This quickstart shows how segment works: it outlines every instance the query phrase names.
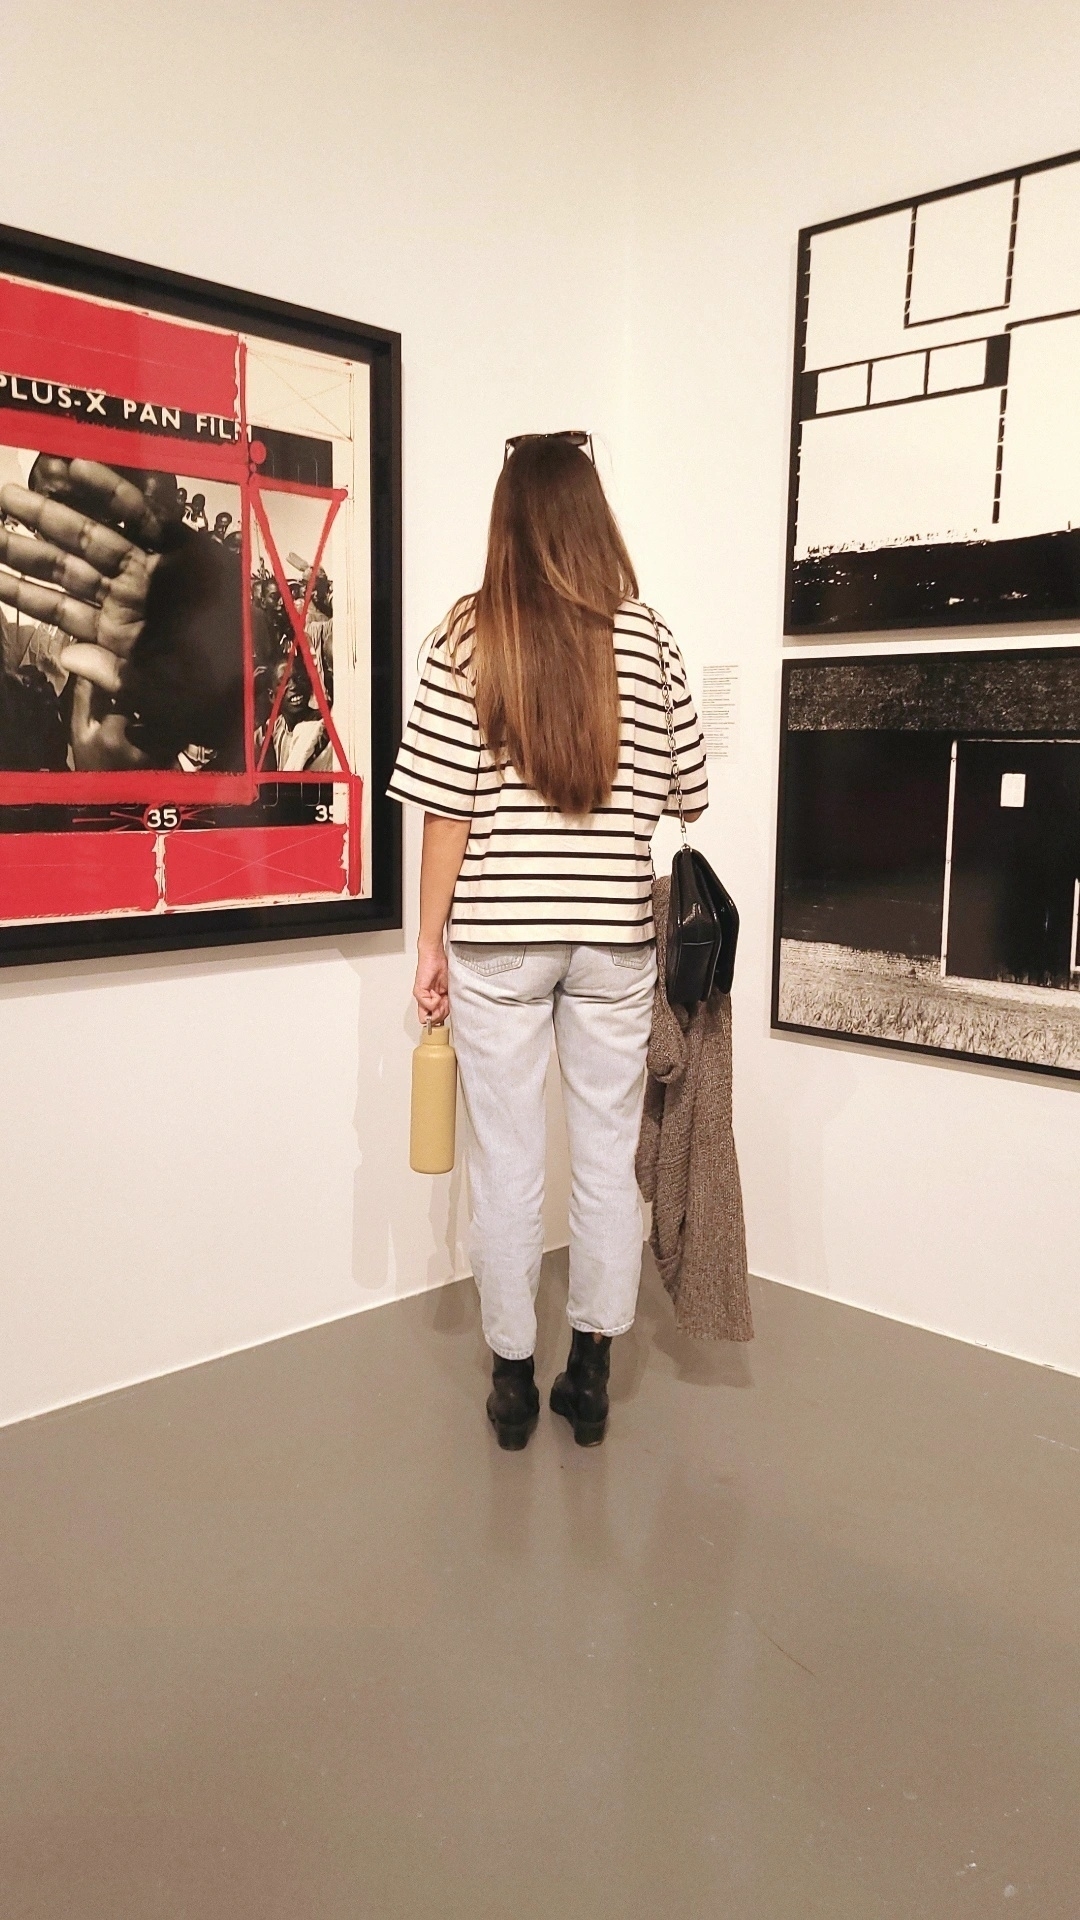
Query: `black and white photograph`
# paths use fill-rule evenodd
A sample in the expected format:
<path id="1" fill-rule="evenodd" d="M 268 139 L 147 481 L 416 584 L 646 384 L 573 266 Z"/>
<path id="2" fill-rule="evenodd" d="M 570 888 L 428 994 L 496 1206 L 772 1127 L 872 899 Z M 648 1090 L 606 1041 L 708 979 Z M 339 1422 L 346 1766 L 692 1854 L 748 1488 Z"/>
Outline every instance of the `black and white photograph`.
<path id="1" fill-rule="evenodd" d="M 799 235 L 785 632 L 802 634 L 1076 618 L 1080 610 L 1080 155 L 1074 153 L 808 228 Z"/>
<path id="2" fill-rule="evenodd" d="M 241 772 L 246 764 L 242 598 L 242 493 L 238 485 L 157 469 L 95 467 L 0 444 L 0 771 L 113 772 L 149 765 L 191 773 Z M 350 724 L 348 701 L 334 713 L 332 527 L 323 539 L 324 502 L 310 495 L 268 490 L 263 506 L 274 548 L 257 520 L 251 529 L 252 743 L 259 773 L 330 772 L 335 766 L 323 705 L 342 730 Z M 333 443 L 255 425 L 267 481 L 332 485 Z M 138 684 L 138 723 L 123 713 L 117 655 L 97 636 L 124 618 L 143 620 L 124 680 Z M 333 789 L 318 789 L 315 803 L 299 787 L 268 786 L 257 795 L 255 818 L 268 825 L 280 823 L 290 802 L 298 821 L 313 804 L 334 805 Z M 85 809 L 41 809 L 35 826 L 84 824 Z M 78 558 L 63 560 L 64 600 L 55 584 L 65 550 L 80 554 L 93 548 L 100 568 L 78 574 Z M 287 603 L 302 610 L 311 665 L 296 649 Z M 0 809 L 0 833 L 27 829 L 26 810 Z M 115 579 L 112 601 L 98 609 L 103 584 Z M 111 695 L 108 707 L 96 712 L 94 702 L 100 693 Z M 274 552 L 284 557 L 280 584 L 273 565 Z M 214 815 L 223 825 L 230 809 L 218 807 Z M 236 808 L 237 825 L 251 811 Z"/>
<path id="3" fill-rule="evenodd" d="M 0 445 L 0 772 L 124 773 L 144 767 L 238 773 L 245 767 L 244 653 L 240 524 L 243 495 L 237 483 L 193 479 L 184 472 L 72 460 L 30 449 Z M 47 808 L 30 818 L 25 808 L 0 805 L 0 834 L 84 822 L 77 809 Z"/>
<path id="4" fill-rule="evenodd" d="M 1080 1065 L 1080 647 L 787 661 L 784 678 L 772 1025 L 1077 1077 Z"/>

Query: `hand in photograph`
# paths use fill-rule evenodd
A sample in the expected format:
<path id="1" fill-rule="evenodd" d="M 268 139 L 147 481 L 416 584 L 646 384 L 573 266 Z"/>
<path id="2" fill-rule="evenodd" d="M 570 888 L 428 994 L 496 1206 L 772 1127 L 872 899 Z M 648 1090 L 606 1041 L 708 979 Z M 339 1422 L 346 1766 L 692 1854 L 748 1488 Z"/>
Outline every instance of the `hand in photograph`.
<path id="1" fill-rule="evenodd" d="M 137 486 L 97 462 L 73 461 L 68 469 L 72 486 L 97 512 L 80 511 L 56 497 L 10 484 L 0 487 L 0 513 L 32 530 L 29 536 L 0 527 L 0 562 L 12 572 L 0 575 L 0 600 L 31 618 L 54 625 L 73 640 L 59 654 L 59 665 L 116 697 L 122 686 L 122 668 L 143 631 L 151 576 L 161 557 L 117 532 L 116 521 L 140 530 L 148 541 L 161 535 L 161 523 Z"/>
<path id="2" fill-rule="evenodd" d="M 29 489 L 11 484 L 0 487 L 0 513 L 29 531 L 0 527 L 0 589 L 0 600 L 69 637 L 57 656 L 60 667 L 95 690 L 92 700 L 82 696 L 72 715 L 72 746 L 76 767 L 91 770 L 149 765 L 172 766 L 191 745 L 206 748 L 221 771 L 243 767 L 243 669 L 239 557 L 205 533 L 184 525 L 181 493 L 173 474 L 120 472 L 97 463 L 42 455 L 34 465 Z"/>
<path id="3" fill-rule="evenodd" d="M 89 680 L 80 677 L 75 679 L 71 711 L 70 735 L 73 761 L 76 771 L 97 772 L 136 769 L 149 765 L 148 757 L 129 740 L 127 717 L 115 709 Z"/>

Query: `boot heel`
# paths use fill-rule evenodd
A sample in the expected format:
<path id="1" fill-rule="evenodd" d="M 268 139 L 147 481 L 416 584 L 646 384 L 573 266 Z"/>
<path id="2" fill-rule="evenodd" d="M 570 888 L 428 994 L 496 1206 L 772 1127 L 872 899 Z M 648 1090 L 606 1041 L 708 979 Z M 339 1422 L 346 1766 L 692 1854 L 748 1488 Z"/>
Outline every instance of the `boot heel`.
<path id="1" fill-rule="evenodd" d="M 521 1423 L 511 1423 L 503 1422 L 489 1414 L 500 1448 L 507 1450 L 523 1450 L 536 1427 L 537 1421 L 535 1416 Z"/>
<path id="2" fill-rule="evenodd" d="M 495 1431 L 500 1449 L 516 1451 L 524 1449 L 537 1424 L 539 1411 L 539 1396 L 535 1385 L 533 1358 L 508 1360 L 496 1355 L 493 1361 L 493 1387 L 486 1404 L 487 1416 Z"/>
<path id="3" fill-rule="evenodd" d="M 576 1444 L 585 1447 L 599 1445 L 605 1437 L 608 1415 L 607 1375 L 609 1342 L 599 1354 L 590 1336 L 574 1333 L 574 1343 L 567 1369 L 555 1378 L 549 1394 L 549 1405 L 552 1411 L 571 1423 Z"/>

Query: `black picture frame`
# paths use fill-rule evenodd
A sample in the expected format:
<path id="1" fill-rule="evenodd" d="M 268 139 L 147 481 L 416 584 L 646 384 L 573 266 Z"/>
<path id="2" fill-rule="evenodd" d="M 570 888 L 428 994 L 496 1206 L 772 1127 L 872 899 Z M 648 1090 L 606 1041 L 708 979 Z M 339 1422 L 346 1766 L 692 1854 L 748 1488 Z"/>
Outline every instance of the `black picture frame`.
<path id="1" fill-rule="evenodd" d="M 923 192 L 803 227 L 798 234 L 788 477 L 783 632 L 787 637 L 827 641 L 838 635 L 1070 622 L 1080 619 L 1080 531 L 1040 535 L 1030 540 L 895 547 L 902 572 L 918 577 L 921 556 L 932 556 L 932 570 L 942 575 L 946 566 L 957 566 L 961 591 L 949 594 L 938 580 L 936 597 L 915 577 L 898 585 L 896 607 L 886 605 L 891 590 L 875 564 L 884 548 L 857 555 L 867 579 L 850 587 L 849 602 L 874 603 L 872 617 L 864 610 L 844 612 L 842 591 L 835 595 L 835 610 L 826 617 L 805 617 L 812 590 L 800 591 L 795 555 L 801 458 L 812 242 L 817 236 L 885 216 L 910 211 L 912 218 L 906 302 L 910 300 L 915 218 L 919 208 L 968 193 L 1013 182 L 1014 192 L 1007 285 L 1011 285 L 1020 184 L 1025 178 L 1080 164 L 1080 148 Z M 978 331 L 981 308 L 942 317 L 966 321 Z M 997 490 L 1001 480 L 1001 437 L 1006 416 L 1003 396 L 999 424 Z M 987 565 L 989 548 L 1031 548 L 1011 558 L 1002 551 Z M 986 385 L 998 384 L 1003 374 L 991 370 L 989 350 Z M 1045 316 L 1056 320 L 1080 311 L 1078 307 Z M 920 597 L 935 597 L 934 605 L 920 605 Z M 1013 322 L 1002 322 L 1006 335 Z M 1003 368 L 1006 387 L 1008 355 Z"/>
<path id="2" fill-rule="evenodd" d="M 371 894 L 351 899 L 232 907 L 139 917 L 75 919 L 0 927 L 0 966 L 353 934 L 402 926 L 402 822 L 400 806 L 385 796 L 401 733 L 402 513 L 401 504 L 401 337 L 397 332 L 26 231 L 0 225 L 0 272 L 70 292 L 125 303 L 166 316 L 231 328 L 274 341 L 368 363 L 370 371 L 371 633 L 371 776 L 364 803 L 371 816 Z"/>
<path id="3" fill-rule="evenodd" d="M 785 933 L 785 887 L 787 876 L 787 833 L 791 792 L 790 720 L 793 676 L 821 669 L 885 674 L 909 667 L 923 675 L 958 664 L 960 673 L 1025 671 L 1024 663 L 1066 663 L 1073 685 L 1073 710 L 1065 725 L 1051 726 L 1049 711 L 1039 717 L 1045 723 L 1033 729 L 1015 730 L 1011 739 L 992 729 L 968 728 L 977 747 L 1003 743 L 1027 757 L 1042 747 L 1067 748 L 1071 759 L 1071 798 L 1080 802 L 1080 645 L 948 652 L 850 654 L 789 656 L 783 661 L 782 677 L 770 1014 L 771 1031 L 781 1035 L 795 1034 L 830 1043 L 868 1047 L 1074 1082 L 1080 1079 L 1080 1068 L 956 1046 L 944 1045 L 781 1017 L 781 955 Z M 1077 962 L 1077 906 L 1080 902 L 1080 860 L 1075 856 L 1080 840 L 1080 808 L 1078 804 L 1071 856 L 1077 894 L 1073 904 L 1072 961 Z M 955 780 L 952 774 L 942 858 L 952 860 L 953 848 Z M 943 901 L 943 950 L 949 921 L 948 894 Z M 1072 988 L 1077 1014 L 1080 1018 L 1080 991 Z M 1071 968 L 1080 986 L 1080 966 Z M 805 789 L 797 797 L 805 803 Z"/>

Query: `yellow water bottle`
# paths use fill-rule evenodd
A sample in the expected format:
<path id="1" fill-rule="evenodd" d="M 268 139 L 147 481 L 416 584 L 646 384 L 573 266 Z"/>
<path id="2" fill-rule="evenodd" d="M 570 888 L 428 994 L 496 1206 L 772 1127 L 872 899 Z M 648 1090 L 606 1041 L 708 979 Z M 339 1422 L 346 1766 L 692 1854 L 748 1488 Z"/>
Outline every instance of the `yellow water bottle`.
<path id="1" fill-rule="evenodd" d="M 410 1169 L 424 1174 L 439 1174 L 452 1171 L 455 1160 L 455 1141 L 457 1062 L 446 1025 L 434 1026 L 429 1021 L 412 1058 L 410 1157 Z"/>

